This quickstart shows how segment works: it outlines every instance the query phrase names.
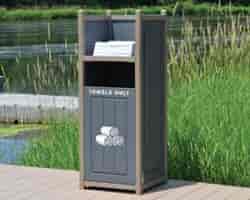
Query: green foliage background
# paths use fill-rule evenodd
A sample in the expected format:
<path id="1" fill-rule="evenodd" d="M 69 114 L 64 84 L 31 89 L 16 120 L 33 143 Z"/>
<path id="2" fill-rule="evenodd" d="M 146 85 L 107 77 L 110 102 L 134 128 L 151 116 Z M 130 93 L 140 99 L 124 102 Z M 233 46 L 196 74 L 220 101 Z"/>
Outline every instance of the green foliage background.
<path id="1" fill-rule="evenodd" d="M 10 8 L 20 7 L 39 6 L 44 6 L 49 7 L 56 6 L 75 5 L 94 6 L 115 7 L 127 6 L 130 7 L 142 5 L 159 5 L 174 4 L 180 2 L 202 3 L 224 4 L 230 4 L 230 3 L 238 5 L 249 5 L 250 3 L 248 0 L 114 0 L 62 0 L 0 0 L 0 6 Z"/>

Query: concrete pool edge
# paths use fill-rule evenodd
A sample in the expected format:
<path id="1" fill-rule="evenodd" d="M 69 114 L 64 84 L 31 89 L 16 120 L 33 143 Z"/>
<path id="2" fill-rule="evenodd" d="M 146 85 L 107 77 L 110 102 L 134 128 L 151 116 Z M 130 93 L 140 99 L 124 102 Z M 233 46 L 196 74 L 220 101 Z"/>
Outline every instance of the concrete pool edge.
<path id="1" fill-rule="evenodd" d="M 78 112 L 78 97 L 70 96 L 55 96 L 45 95 L 23 94 L 16 94 L 0 93 L 0 122 L 13 122 L 17 121 L 23 123 L 35 123 L 39 122 L 53 118 L 72 117 L 72 115 L 76 115 Z"/>

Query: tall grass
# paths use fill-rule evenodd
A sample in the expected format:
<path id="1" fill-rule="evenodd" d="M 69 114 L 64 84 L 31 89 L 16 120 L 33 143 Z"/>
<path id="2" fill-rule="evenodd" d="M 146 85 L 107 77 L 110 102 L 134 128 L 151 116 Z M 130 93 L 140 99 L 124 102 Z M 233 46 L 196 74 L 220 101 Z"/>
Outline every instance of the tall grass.
<path id="1" fill-rule="evenodd" d="M 78 120 L 68 119 L 67 120 L 57 121 L 53 121 L 49 122 L 48 127 L 47 133 L 35 140 L 32 140 L 25 153 L 23 158 L 21 159 L 21 163 L 25 165 L 41 167 L 53 168 L 68 169 L 79 169 L 79 139 Z"/>
<path id="2" fill-rule="evenodd" d="M 169 97 L 168 101 L 169 107 L 169 139 L 168 143 L 169 149 L 169 177 L 176 178 L 220 183 L 250 186 L 250 100 L 250 23 L 247 17 L 242 18 L 230 17 L 230 23 L 224 24 L 219 24 L 215 27 L 211 27 L 205 24 L 201 24 L 201 28 L 195 30 L 189 22 L 183 29 L 181 42 L 177 44 L 173 39 L 169 38 L 169 63 L 168 68 L 169 80 Z M 70 120 L 62 123 L 52 123 L 48 136 L 43 139 L 32 144 L 24 157 L 24 164 L 34 166 L 78 169 L 79 160 L 78 153 L 78 123 Z"/>
<path id="3" fill-rule="evenodd" d="M 168 42 L 169 46 L 169 66 L 168 70 L 169 74 L 170 82 L 174 84 L 177 83 L 189 82 L 193 80 L 206 78 L 212 75 L 223 75 L 235 73 L 238 73 L 244 76 L 250 72 L 250 58 L 249 54 L 250 46 L 250 18 L 247 16 L 243 17 L 239 16 L 237 17 L 231 16 L 227 22 L 223 23 L 217 23 L 216 27 L 204 24 L 201 24 L 200 27 L 195 29 L 192 24 L 187 22 L 182 31 L 183 39 L 177 44 L 173 38 L 169 38 Z"/>
<path id="4" fill-rule="evenodd" d="M 175 178 L 239 185 L 250 186 L 250 122 L 250 100 L 250 78 L 241 78 L 237 75 L 224 78 L 214 76 L 206 79 L 194 81 L 189 84 L 184 84 L 176 89 L 170 89 L 169 108 L 169 173 L 170 177 Z"/>
<path id="5" fill-rule="evenodd" d="M 177 88 L 170 88 L 169 105 L 169 155 L 168 161 L 170 178 L 202 181 L 235 185 L 250 186 L 250 137 L 249 133 L 250 127 L 249 119 L 250 113 L 250 79 L 236 76 L 231 76 L 224 79 L 216 76 L 205 79 L 193 81 L 190 83 L 186 83 Z M 79 136 L 78 121 L 71 120 L 67 119 L 66 121 L 56 122 L 49 123 L 49 130 L 47 135 L 43 135 L 43 138 L 33 142 L 28 149 L 21 164 L 42 167 L 70 169 L 79 169 Z"/>
<path id="6" fill-rule="evenodd" d="M 3 74 L 5 78 L 5 91 L 10 92 L 19 92 L 39 94 L 67 95 L 76 95 L 78 87 L 78 79 L 77 56 L 77 49 L 70 55 L 56 55 L 52 54 L 51 50 L 45 45 L 47 54 L 30 58 L 24 58 L 17 56 L 11 68 L 9 65 L 0 66 L 0 74 Z M 65 43 L 65 50 L 68 50 L 68 45 L 66 40 Z"/>
<path id="7" fill-rule="evenodd" d="M 169 41 L 169 76 L 170 80 L 169 115 L 169 175 L 173 178 L 177 178 L 212 182 L 250 186 L 250 137 L 249 133 L 250 129 L 250 103 L 249 99 L 250 95 L 250 33 L 249 18 L 235 17 L 231 16 L 228 24 L 218 24 L 215 28 L 204 24 L 200 26 L 202 27 L 195 30 L 191 24 L 187 24 L 183 29 L 183 40 L 177 46 L 171 38 Z"/>

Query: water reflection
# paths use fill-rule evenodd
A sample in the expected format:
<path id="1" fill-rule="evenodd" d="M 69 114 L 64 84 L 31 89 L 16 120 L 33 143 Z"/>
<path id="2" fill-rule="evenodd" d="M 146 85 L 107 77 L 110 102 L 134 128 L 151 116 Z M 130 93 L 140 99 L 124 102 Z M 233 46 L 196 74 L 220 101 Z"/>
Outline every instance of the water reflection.
<path id="1" fill-rule="evenodd" d="M 42 131 L 36 130 L 27 132 L 23 133 L 20 133 L 19 135 L 11 137 L 6 137 L 0 138 L 0 163 L 3 164 L 18 164 L 18 163 L 20 159 L 23 155 L 31 140 L 39 137 L 41 132 Z"/>
<path id="2" fill-rule="evenodd" d="M 9 164 L 16 164 L 16 163 L 21 156 L 22 156 L 24 151 L 28 144 L 28 142 L 27 138 L 19 139 L 9 138 L 5 138 L 1 139 L 0 137 L 0 163 Z"/>

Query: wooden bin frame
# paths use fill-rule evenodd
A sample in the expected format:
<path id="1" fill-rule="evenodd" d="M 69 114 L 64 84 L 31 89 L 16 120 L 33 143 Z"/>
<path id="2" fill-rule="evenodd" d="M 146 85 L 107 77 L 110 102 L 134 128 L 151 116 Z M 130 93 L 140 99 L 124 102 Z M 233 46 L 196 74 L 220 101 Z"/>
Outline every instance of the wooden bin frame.
<path id="1" fill-rule="evenodd" d="M 79 102 L 80 116 L 80 159 L 80 189 L 91 188 L 89 187 L 100 188 L 126 190 L 130 191 L 134 191 L 138 194 L 142 194 L 146 190 L 154 186 L 167 182 L 168 178 L 167 171 L 167 151 L 168 151 L 166 142 L 167 140 L 167 115 L 166 117 L 167 109 L 167 71 L 164 65 L 164 75 L 165 73 L 164 85 L 163 87 L 165 92 L 164 99 L 164 107 L 166 111 L 164 115 L 164 136 L 165 146 L 164 159 L 165 167 L 164 165 L 165 172 L 164 176 L 151 182 L 143 183 L 144 181 L 142 166 L 142 136 L 142 76 L 142 72 L 143 68 L 142 63 L 142 55 L 141 51 L 142 39 L 141 37 L 142 33 L 142 20 L 157 21 L 164 20 L 166 23 L 166 14 L 165 10 L 161 10 L 161 15 L 143 15 L 141 11 L 137 9 L 135 18 L 132 16 L 112 16 L 109 10 L 105 16 L 86 16 L 84 10 L 80 10 L 78 14 L 79 59 L 78 68 L 79 66 L 79 94 L 80 98 Z M 136 101 L 136 131 L 135 129 L 136 137 L 136 170 L 136 184 L 132 185 L 116 184 L 101 182 L 88 181 L 84 179 L 84 92 L 83 88 L 84 84 L 84 61 L 86 60 L 90 62 L 98 61 L 102 61 L 135 62 L 135 79 Z M 136 43 L 135 58 L 100 57 L 86 56 L 85 53 L 85 43 L 84 39 L 85 27 L 85 20 L 99 20 L 108 19 L 127 20 L 131 18 L 135 20 L 135 35 Z M 166 48 L 164 48 L 164 54 L 166 55 Z M 166 24 L 164 27 L 164 33 L 166 30 Z M 166 64 L 166 58 L 165 60 L 165 66 Z"/>

